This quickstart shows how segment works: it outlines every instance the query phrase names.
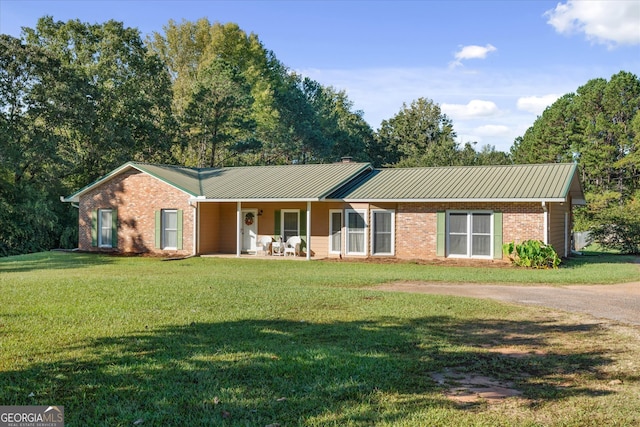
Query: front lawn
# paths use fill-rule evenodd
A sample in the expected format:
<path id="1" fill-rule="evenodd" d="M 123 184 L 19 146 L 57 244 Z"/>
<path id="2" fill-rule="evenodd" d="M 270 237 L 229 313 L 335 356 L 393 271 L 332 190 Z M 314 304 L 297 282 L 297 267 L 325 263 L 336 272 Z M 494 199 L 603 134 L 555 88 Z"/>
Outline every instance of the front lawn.
<path id="1" fill-rule="evenodd" d="M 639 328 L 604 324 L 588 318 L 531 307 L 516 307 L 490 301 L 442 296 L 386 293 L 362 289 L 373 284 L 404 280 L 521 283 L 607 283 L 637 280 L 639 268 L 619 257 L 586 257 L 560 270 L 526 271 L 509 268 L 442 267 L 425 265 L 200 258 L 167 262 L 151 258 L 132 258 L 60 253 L 47 253 L 0 259 L 0 405 L 64 405 L 67 426 L 197 425 L 280 426 L 304 425 L 403 426 L 428 425 L 542 425 L 640 425 Z M 519 395 L 497 401 L 456 399 L 456 378 L 478 376 L 511 387 Z"/>

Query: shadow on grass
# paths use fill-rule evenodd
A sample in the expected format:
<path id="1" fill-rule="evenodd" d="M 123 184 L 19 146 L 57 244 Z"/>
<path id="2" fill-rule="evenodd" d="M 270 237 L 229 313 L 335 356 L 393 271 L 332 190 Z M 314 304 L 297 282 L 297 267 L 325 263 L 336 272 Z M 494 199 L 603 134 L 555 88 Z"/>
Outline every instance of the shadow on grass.
<path id="1" fill-rule="evenodd" d="M 401 422 L 432 408 L 467 412 L 445 398 L 430 374 L 448 367 L 512 381 L 525 393 L 524 397 L 540 402 L 580 396 L 598 396 L 608 392 L 588 387 L 556 387 L 563 375 L 605 375 L 601 369 L 612 361 L 604 354 L 574 350 L 570 354 L 550 353 L 513 358 L 487 351 L 491 346 L 520 345 L 544 347 L 550 334 L 587 334 L 596 341 L 600 332 L 597 325 L 563 325 L 551 322 L 487 320 L 463 320 L 442 316 L 407 320 L 395 318 L 322 324 L 281 320 L 246 320 L 171 326 L 113 338 L 101 338 L 64 351 L 82 356 L 49 363 L 35 363 L 23 370 L 0 372 L 0 405 L 51 404 L 64 405 L 67 425 L 129 425 L 142 419 L 145 425 L 320 425 L 335 424 L 366 425 Z"/>
<path id="2" fill-rule="evenodd" d="M 51 270 L 81 268 L 93 265 L 105 265 L 113 262 L 113 260 L 109 255 L 80 253 L 76 252 L 51 251 L 34 254 L 14 256 L 5 258 L 0 258 L 0 272 L 28 272 L 42 270 Z"/>

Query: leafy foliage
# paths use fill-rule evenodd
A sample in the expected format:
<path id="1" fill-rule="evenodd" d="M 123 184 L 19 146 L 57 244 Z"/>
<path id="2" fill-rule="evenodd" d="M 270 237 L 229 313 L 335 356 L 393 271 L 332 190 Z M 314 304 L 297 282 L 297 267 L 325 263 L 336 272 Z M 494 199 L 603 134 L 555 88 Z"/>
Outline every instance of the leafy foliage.
<path id="1" fill-rule="evenodd" d="M 503 253 L 508 256 L 512 263 L 518 266 L 533 268 L 541 268 L 545 269 L 550 268 L 556 269 L 560 265 L 561 260 L 557 253 L 551 245 L 547 245 L 538 240 L 527 240 L 517 244 L 514 242 L 503 244 Z"/>
<path id="2" fill-rule="evenodd" d="M 633 197 L 622 204 L 621 194 L 614 192 L 609 192 L 591 200 L 587 214 L 591 217 L 589 230 L 591 239 L 597 242 L 604 248 L 617 250 L 626 254 L 640 254 L 640 190 Z"/>

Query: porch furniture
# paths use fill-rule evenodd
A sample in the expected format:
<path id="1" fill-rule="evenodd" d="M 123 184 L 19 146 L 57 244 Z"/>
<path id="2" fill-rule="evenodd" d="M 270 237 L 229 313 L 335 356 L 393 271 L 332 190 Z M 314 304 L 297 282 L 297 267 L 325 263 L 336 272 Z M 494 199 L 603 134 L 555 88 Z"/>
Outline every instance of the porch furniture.
<path id="1" fill-rule="evenodd" d="M 263 255 L 267 255 L 271 253 L 272 249 L 272 245 L 273 241 L 272 237 L 268 236 L 263 236 L 260 240 L 263 250 Z"/>
<path id="2" fill-rule="evenodd" d="M 273 242 L 272 242 L 271 246 L 272 250 L 272 255 L 275 256 L 283 256 L 284 254 L 285 244 L 282 240 L 282 238 L 280 238 L 280 239 Z"/>
<path id="3" fill-rule="evenodd" d="M 286 245 L 284 251 L 284 255 L 286 256 L 290 254 L 291 255 L 296 256 L 300 254 L 300 250 L 301 240 L 300 236 L 292 236 L 287 240 Z"/>

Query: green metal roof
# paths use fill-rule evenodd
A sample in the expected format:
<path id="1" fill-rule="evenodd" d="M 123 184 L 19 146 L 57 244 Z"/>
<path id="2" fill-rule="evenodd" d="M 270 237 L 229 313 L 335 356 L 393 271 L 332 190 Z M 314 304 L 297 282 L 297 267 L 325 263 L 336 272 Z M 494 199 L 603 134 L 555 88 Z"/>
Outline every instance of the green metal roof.
<path id="1" fill-rule="evenodd" d="M 208 199 L 221 200 L 319 200 L 334 191 L 365 171 L 372 171 L 371 166 L 367 163 L 336 163 L 332 164 L 321 164 L 237 167 L 216 169 L 201 170 L 202 195 Z"/>
<path id="2" fill-rule="evenodd" d="M 66 202 L 78 202 L 81 195 L 125 171 L 135 169 L 148 174 L 192 196 L 209 200 L 226 200 L 230 201 L 253 200 L 299 200 L 310 201 L 319 200 L 361 174 L 372 169 L 369 163 L 347 163 L 263 166 L 216 168 L 191 168 L 130 162 L 125 164 L 62 200 Z"/>
<path id="3" fill-rule="evenodd" d="M 556 201 L 565 200 L 569 194 L 574 198 L 574 204 L 584 204 L 584 198 L 577 175 L 577 164 L 538 164 L 532 165 L 479 166 L 456 167 L 404 168 L 378 169 L 362 179 L 340 189 L 327 198 L 351 201 L 492 201 Z"/>
<path id="4" fill-rule="evenodd" d="M 373 169 L 369 163 L 346 163 L 216 168 L 206 168 L 202 169 L 129 162 L 68 197 L 61 199 L 67 202 L 78 202 L 80 196 L 124 171 L 135 169 L 153 176 L 193 197 L 206 200 L 229 201 L 247 201 L 254 200 L 277 201 L 293 200 L 304 201 L 329 200 L 365 201 L 564 201 L 570 195 L 574 204 L 584 204 L 584 197 L 577 173 L 577 164 L 554 164 L 454 167 Z"/>

